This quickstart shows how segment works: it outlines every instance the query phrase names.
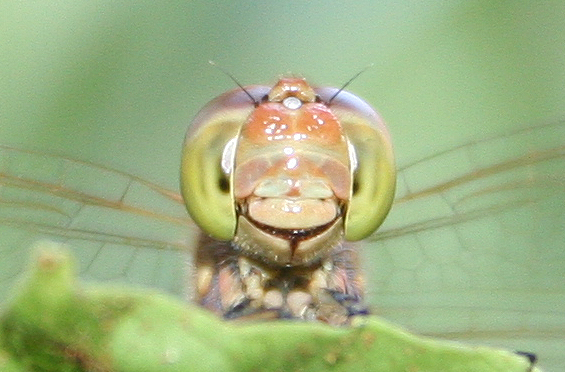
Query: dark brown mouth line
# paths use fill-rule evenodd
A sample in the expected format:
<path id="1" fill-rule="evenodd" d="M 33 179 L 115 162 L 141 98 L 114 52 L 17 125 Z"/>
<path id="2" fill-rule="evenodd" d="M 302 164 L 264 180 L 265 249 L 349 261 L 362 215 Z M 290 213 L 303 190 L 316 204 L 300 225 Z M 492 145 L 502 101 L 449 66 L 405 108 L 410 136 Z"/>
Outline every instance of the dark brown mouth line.
<path id="1" fill-rule="evenodd" d="M 245 218 L 259 229 L 271 235 L 287 240 L 291 241 L 293 243 L 298 243 L 299 241 L 306 240 L 323 232 L 327 230 L 334 225 L 339 218 L 341 218 L 341 214 L 339 214 L 333 219 L 327 223 L 319 226 L 307 229 L 291 229 L 277 228 L 260 222 L 255 220 L 248 215 L 245 215 Z"/>
<path id="2" fill-rule="evenodd" d="M 277 228 L 260 222 L 252 218 L 248 213 L 247 206 L 245 202 L 241 203 L 237 203 L 237 214 L 246 218 L 249 222 L 260 230 L 271 235 L 287 241 L 289 242 L 289 247 L 291 251 L 291 257 L 293 257 L 300 242 L 307 240 L 328 230 L 333 226 L 345 215 L 344 204 L 340 203 L 337 214 L 330 222 L 316 227 L 304 229 L 291 229 Z"/>

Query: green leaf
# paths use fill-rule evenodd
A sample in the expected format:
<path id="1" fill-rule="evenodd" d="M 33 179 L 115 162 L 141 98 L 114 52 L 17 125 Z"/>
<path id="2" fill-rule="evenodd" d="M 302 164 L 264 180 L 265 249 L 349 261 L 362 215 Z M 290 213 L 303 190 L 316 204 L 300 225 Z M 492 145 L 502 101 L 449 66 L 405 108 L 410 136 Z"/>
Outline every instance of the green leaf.
<path id="1" fill-rule="evenodd" d="M 532 366 L 527 357 L 512 352 L 485 347 L 475 347 L 413 335 L 376 317 L 357 317 L 349 327 L 334 327 L 323 324 L 287 321 L 251 322 L 226 322 L 198 308 L 184 304 L 173 298 L 153 291 L 122 288 L 96 287 L 85 289 L 75 283 L 73 263 L 68 253 L 55 244 L 43 243 L 25 281 L 3 312 L 0 319 L 0 365 L 9 371 L 207 371 L 419 371 L 532 371 Z"/>

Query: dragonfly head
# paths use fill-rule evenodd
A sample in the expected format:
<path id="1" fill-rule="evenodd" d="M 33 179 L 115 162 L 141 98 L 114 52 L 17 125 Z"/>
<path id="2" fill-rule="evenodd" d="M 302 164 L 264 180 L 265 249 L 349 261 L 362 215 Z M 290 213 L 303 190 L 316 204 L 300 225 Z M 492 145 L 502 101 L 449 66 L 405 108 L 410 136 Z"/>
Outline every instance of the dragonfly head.
<path id="1" fill-rule="evenodd" d="M 363 100 L 343 90 L 336 96 L 337 88 L 311 88 L 303 78 L 283 78 L 273 88 L 253 86 L 228 92 L 212 101 L 199 113 L 188 131 L 184 147 L 181 177 L 183 195 L 189 212 L 197 224 L 210 235 L 221 240 L 234 240 L 249 253 L 271 262 L 282 264 L 304 264 L 320 257 L 342 239 L 359 240 L 374 232 L 388 212 L 394 195 L 395 175 L 391 144 L 384 124 L 376 112 Z"/>

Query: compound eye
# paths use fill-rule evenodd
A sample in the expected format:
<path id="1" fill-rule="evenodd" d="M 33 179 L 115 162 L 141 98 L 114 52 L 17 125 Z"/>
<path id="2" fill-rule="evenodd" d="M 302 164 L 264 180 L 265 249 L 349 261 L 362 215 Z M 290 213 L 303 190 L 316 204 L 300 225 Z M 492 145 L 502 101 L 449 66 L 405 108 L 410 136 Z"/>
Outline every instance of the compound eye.
<path id="1" fill-rule="evenodd" d="M 246 93 L 239 89 L 235 89 L 220 96 L 208 103 L 197 115 L 190 125 L 188 129 L 183 147 L 181 163 L 181 190 L 186 207 L 191 217 L 202 230 L 214 238 L 221 240 L 229 240 L 233 238 L 236 227 L 236 215 L 233 191 L 233 167 L 236 139 L 242 125 L 254 109 L 254 104 Z M 245 88 L 251 94 L 258 99 L 268 93 L 270 87 L 254 86 Z"/>
<path id="2" fill-rule="evenodd" d="M 373 233 L 381 225 L 389 211 L 393 201 L 396 182 L 396 175 L 391 141 L 384 122 L 373 108 L 360 98 L 346 91 L 341 91 L 331 103 L 331 109 L 338 118 L 351 145 L 349 150 L 355 152 L 349 156 L 353 167 L 351 197 L 345 219 L 345 239 L 351 241 L 361 240 Z M 318 88 L 317 92 L 325 102 L 337 92 L 337 88 Z"/>

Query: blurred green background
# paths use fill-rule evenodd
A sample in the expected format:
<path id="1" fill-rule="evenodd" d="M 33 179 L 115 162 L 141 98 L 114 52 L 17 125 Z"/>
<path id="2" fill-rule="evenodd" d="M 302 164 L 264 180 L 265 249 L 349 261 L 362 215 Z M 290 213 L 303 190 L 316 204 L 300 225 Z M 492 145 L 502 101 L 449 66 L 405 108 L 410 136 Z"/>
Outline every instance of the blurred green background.
<path id="1" fill-rule="evenodd" d="M 314 85 L 339 86 L 368 64 L 375 64 L 347 88 L 377 107 L 389 125 L 400 167 L 458 145 L 470 151 L 476 141 L 522 128 L 561 121 L 565 116 L 565 1 L 449 1 L 343 1 L 227 2 L 215 1 L 70 1 L 1 2 L 0 7 L 0 143 L 52 152 L 117 168 L 177 191 L 181 144 L 188 122 L 208 100 L 235 86 L 225 75 L 207 63 L 211 59 L 238 78 L 242 84 L 273 84 L 279 76 L 291 73 L 304 76 Z M 538 204 L 466 227 L 453 227 L 448 238 L 441 236 L 442 230 L 379 242 L 365 249 L 367 256 L 371 301 L 379 314 L 418 331 L 538 352 L 546 369 L 556 371 L 565 363 L 562 351 L 565 337 L 565 311 L 564 200 L 560 193 Z M 451 274 L 414 274 L 420 261 L 431 260 L 429 251 L 411 248 L 428 244 L 438 246 L 444 243 L 467 252 L 443 263 Z M 494 146 L 491 155 L 511 147 L 512 151 L 544 149 L 548 140 L 558 145 L 565 142 L 560 129 Z M 546 173 L 561 175 L 565 167 L 562 158 L 543 168 L 536 165 L 520 167 L 533 178 Z M 434 167 L 443 177 L 459 174 L 463 165 L 443 162 Z M 388 280 L 398 268 L 413 273 L 395 281 Z M 422 174 L 422 183 L 434 183 L 434 171 Z M 464 280 L 453 279 L 461 272 L 467 273 Z M 495 248 L 497 253 L 472 253 Z M 448 251 L 436 253 L 443 258 L 452 254 Z"/>

